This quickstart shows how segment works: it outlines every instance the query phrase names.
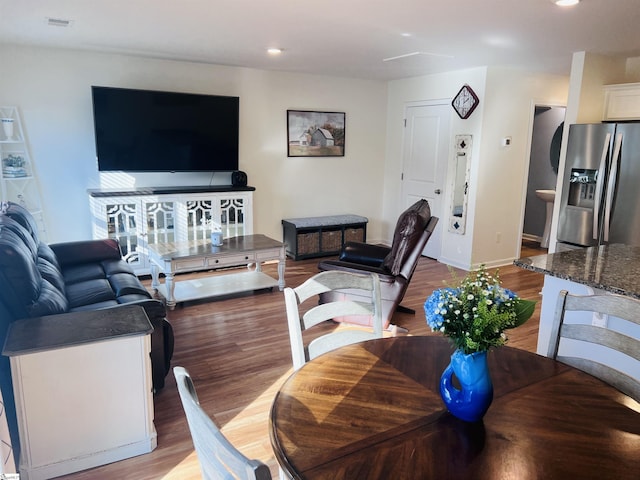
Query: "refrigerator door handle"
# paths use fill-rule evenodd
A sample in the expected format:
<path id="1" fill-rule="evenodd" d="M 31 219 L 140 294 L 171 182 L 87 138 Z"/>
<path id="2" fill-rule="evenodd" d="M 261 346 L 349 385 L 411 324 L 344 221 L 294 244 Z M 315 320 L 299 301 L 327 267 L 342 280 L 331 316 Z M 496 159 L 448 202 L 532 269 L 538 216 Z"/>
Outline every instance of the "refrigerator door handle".
<path id="1" fill-rule="evenodd" d="M 611 211 L 615 186 L 617 179 L 618 162 L 623 138 L 621 133 L 616 136 L 613 155 L 612 157 L 609 178 L 607 188 L 607 192 L 605 206 L 605 217 L 603 225 L 604 230 L 603 233 L 603 238 L 605 242 L 609 242 L 610 221 Z"/>
<path id="2" fill-rule="evenodd" d="M 593 229 L 592 235 L 594 240 L 599 240 L 599 228 L 600 207 L 604 184 L 604 179 L 606 166 L 607 156 L 609 150 L 611 138 L 611 133 L 607 133 L 603 144 L 603 148 L 601 156 L 601 159 L 598 171 L 598 177 L 596 181 L 596 194 L 594 202 Z"/>

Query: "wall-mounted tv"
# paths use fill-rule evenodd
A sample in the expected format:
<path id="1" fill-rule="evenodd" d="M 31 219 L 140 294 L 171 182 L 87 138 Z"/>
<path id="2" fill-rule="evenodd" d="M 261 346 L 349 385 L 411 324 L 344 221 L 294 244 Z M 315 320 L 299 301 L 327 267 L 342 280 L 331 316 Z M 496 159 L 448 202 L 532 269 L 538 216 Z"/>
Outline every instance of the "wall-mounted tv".
<path id="1" fill-rule="evenodd" d="M 239 134 L 239 97 L 223 96 L 92 86 L 92 95 L 96 151 L 99 171 L 157 172 L 202 171 L 233 171 L 239 168 L 238 154 Z"/>

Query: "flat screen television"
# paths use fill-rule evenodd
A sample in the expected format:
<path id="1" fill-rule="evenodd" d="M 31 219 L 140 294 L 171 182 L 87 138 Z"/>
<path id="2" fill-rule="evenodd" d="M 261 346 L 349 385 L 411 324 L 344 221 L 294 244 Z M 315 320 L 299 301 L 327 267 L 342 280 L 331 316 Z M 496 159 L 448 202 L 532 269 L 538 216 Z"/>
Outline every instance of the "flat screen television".
<path id="1" fill-rule="evenodd" d="M 96 151 L 99 171 L 160 172 L 234 171 L 239 169 L 238 151 L 239 135 L 239 97 L 223 96 L 92 86 L 92 97 Z"/>

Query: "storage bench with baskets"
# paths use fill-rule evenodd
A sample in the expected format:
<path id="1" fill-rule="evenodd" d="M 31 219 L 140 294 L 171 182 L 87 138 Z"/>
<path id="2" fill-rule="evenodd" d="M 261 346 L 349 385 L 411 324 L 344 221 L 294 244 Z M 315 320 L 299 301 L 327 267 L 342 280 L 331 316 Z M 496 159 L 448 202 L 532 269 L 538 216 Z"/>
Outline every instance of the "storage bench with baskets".
<path id="1" fill-rule="evenodd" d="M 348 214 L 330 216 L 282 219 L 284 241 L 286 245 L 286 254 L 296 260 L 307 258 L 336 255 L 340 252 L 344 243 L 351 241 L 366 242 L 366 227 L 368 219 L 362 216 Z"/>

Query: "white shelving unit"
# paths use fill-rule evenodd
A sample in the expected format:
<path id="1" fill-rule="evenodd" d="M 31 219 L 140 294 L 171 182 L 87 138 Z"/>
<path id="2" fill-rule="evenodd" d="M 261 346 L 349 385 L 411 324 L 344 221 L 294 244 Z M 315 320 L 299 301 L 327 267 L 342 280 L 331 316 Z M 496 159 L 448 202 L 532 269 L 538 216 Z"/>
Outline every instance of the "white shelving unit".
<path id="1" fill-rule="evenodd" d="M 46 240 L 46 226 L 39 187 L 34 166 L 31 158 L 19 113 L 17 107 L 3 105 L 0 109 L 0 119 L 2 127 L 0 131 L 0 187 L 2 201 L 11 201 L 21 205 L 31 212 L 38 223 L 40 239 Z"/>

